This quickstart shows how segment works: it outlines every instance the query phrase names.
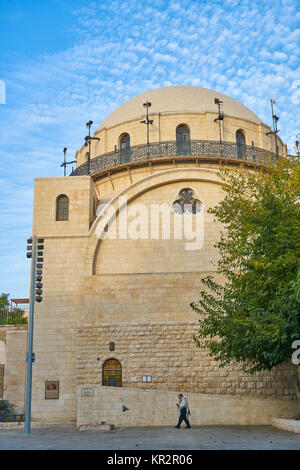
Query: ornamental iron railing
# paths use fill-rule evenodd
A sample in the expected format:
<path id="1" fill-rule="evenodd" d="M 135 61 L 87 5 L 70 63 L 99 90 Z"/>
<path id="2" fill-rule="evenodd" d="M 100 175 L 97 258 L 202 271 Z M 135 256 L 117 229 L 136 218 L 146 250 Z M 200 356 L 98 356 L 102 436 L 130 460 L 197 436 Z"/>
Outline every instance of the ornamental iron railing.
<path id="1" fill-rule="evenodd" d="M 271 161 L 275 161 L 279 158 L 275 153 L 254 146 L 238 145 L 236 143 L 228 142 L 197 140 L 192 140 L 183 144 L 181 142 L 171 141 L 157 142 L 133 146 L 127 149 L 117 149 L 114 151 L 91 158 L 90 163 L 90 174 L 95 175 L 99 173 L 108 171 L 121 166 L 132 165 L 156 160 L 189 159 L 193 160 L 201 158 L 208 158 L 224 160 L 234 160 L 250 162 L 255 164 L 268 165 Z M 88 175 L 88 164 L 87 162 L 74 169 L 70 176 Z"/>

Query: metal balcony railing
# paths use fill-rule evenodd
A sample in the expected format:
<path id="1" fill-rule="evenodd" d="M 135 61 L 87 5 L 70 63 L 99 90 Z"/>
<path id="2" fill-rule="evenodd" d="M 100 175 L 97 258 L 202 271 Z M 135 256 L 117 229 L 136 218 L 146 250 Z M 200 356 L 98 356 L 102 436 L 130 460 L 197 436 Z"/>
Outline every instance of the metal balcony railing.
<path id="1" fill-rule="evenodd" d="M 99 173 L 104 173 L 120 166 L 126 166 L 158 160 L 191 160 L 191 164 L 196 159 L 201 159 L 201 158 L 217 160 L 233 160 L 251 162 L 255 164 L 268 165 L 271 160 L 276 161 L 278 156 L 270 151 L 253 146 L 240 145 L 230 142 L 209 141 L 203 140 L 192 140 L 188 142 L 168 141 L 139 145 L 124 149 L 117 149 L 114 151 L 91 158 L 90 163 L 90 174 L 95 175 Z M 87 162 L 74 169 L 70 176 L 88 175 L 88 164 Z"/>
<path id="2" fill-rule="evenodd" d="M 25 305 L 24 308 L 15 308 L 11 310 L 8 308 L 0 308 L 0 325 L 26 324 L 28 323 L 29 306 Z"/>

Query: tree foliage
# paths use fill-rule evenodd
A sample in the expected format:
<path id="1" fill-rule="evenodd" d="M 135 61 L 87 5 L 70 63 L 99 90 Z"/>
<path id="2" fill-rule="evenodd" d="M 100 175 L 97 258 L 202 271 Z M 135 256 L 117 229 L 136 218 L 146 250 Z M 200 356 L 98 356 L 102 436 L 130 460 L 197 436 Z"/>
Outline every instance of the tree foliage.
<path id="1" fill-rule="evenodd" d="M 0 296 L 0 325 L 15 324 L 23 324 L 27 323 L 27 319 L 25 310 L 21 308 L 17 307 L 10 309 L 9 306 L 10 305 L 9 300 L 9 294 L 7 293 L 2 293 Z"/>
<path id="2" fill-rule="evenodd" d="M 0 309 L 1 309 L 5 308 L 9 306 L 9 294 L 5 293 L 2 293 L 0 296 Z"/>
<path id="3" fill-rule="evenodd" d="M 218 283 L 211 276 L 201 279 L 205 288 L 200 294 L 200 299 L 190 305 L 200 315 L 198 335 L 194 338 L 198 345 L 208 347 L 212 356 L 219 362 L 221 367 L 233 361 L 241 362 L 244 370 L 250 373 L 261 370 L 269 370 L 290 358 L 293 351 L 291 347 L 293 341 L 300 338 L 300 163 L 298 157 L 280 158 L 277 164 L 270 162 L 269 168 L 255 171 L 248 170 L 242 167 L 237 171 L 222 170 L 220 174 L 224 184 L 225 197 L 217 206 L 208 210 L 224 227 L 216 246 L 219 252 L 218 271 L 225 279 L 224 284 Z"/>

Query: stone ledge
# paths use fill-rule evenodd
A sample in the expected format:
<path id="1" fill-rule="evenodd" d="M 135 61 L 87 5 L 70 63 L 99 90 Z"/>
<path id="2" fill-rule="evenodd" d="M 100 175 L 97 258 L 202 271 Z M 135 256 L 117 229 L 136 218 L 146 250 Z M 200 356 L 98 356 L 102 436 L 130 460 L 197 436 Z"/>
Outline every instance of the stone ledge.
<path id="1" fill-rule="evenodd" d="M 48 421 L 50 422 L 44 421 L 46 422 L 31 422 L 30 427 L 31 429 L 46 428 L 56 427 L 71 428 L 75 428 L 77 422 L 73 421 Z M 24 421 L 20 423 L 18 422 L 0 422 L 0 430 L 3 429 L 24 429 L 25 425 Z"/>
<path id="2" fill-rule="evenodd" d="M 22 427 L 23 426 L 24 428 L 24 422 L 1 422 L 0 425 L 0 429 L 8 429 L 6 428 L 13 429 L 18 429 Z"/>
<path id="3" fill-rule="evenodd" d="M 271 425 L 274 426 L 274 427 L 288 431 L 300 434 L 300 420 L 290 419 L 272 419 Z"/>
<path id="4" fill-rule="evenodd" d="M 112 424 L 105 424 L 91 425 L 88 424 L 84 425 L 79 425 L 78 428 L 79 431 L 110 431 L 115 429 L 115 426 Z"/>

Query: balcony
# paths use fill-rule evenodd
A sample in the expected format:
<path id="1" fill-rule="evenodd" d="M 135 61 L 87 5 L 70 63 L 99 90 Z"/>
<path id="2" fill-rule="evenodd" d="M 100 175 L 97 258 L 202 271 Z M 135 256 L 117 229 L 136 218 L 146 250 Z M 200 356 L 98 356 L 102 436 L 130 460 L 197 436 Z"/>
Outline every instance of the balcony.
<path id="1" fill-rule="evenodd" d="M 113 151 L 90 159 L 90 173 L 94 180 L 96 180 L 111 174 L 131 168 L 158 164 L 180 162 L 193 164 L 197 164 L 203 161 L 236 163 L 241 162 L 247 163 L 251 165 L 268 165 L 271 160 L 276 161 L 278 156 L 270 151 L 253 146 L 241 146 L 231 142 L 208 141 L 202 140 L 192 140 L 188 142 L 165 141 L 133 146 L 124 150 L 117 149 Z M 75 169 L 70 176 L 80 176 L 88 174 L 88 163 L 86 162 Z"/>

